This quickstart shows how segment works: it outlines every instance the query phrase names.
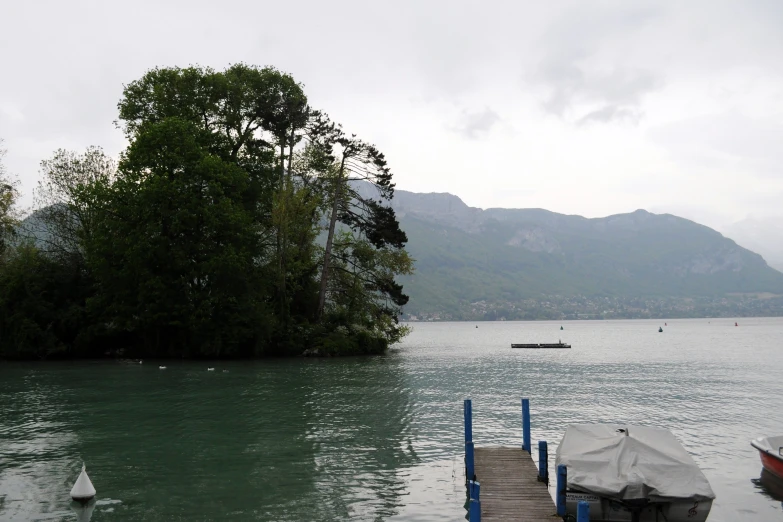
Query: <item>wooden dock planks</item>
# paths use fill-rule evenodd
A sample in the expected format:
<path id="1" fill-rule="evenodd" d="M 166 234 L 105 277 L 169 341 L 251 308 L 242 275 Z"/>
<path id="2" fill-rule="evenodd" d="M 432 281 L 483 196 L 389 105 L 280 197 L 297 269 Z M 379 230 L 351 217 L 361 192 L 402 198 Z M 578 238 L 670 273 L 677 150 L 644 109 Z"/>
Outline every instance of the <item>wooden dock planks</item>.
<path id="1" fill-rule="evenodd" d="M 525 522 L 554 522 L 556 509 L 548 490 L 547 486 L 537 480 L 538 471 L 530 455 L 519 447 L 476 447 L 475 452 L 475 474 L 480 485 L 481 515 L 482 522 L 518 521 Z"/>

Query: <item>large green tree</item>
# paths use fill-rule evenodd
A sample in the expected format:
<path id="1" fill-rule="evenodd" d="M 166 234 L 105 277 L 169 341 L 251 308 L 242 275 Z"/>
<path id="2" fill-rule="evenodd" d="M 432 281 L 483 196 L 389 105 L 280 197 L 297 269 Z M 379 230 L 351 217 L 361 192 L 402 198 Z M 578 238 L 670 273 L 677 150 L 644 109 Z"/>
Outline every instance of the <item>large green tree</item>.
<path id="1" fill-rule="evenodd" d="M 117 179 L 110 185 L 96 188 L 104 213 L 87 246 L 88 262 L 101 290 L 92 303 L 116 328 L 139 335 L 143 352 L 160 355 L 217 356 L 258 354 L 271 320 L 264 307 L 264 274 L 256 262 L 264 257 L 263 234 L 244 201 L 251 184 L 249 173 L 230 160 L 210 152 L 214 137 L 206 130 L 176 116 L 145 124 L 135 135 L 119 166 Z"/>
<path id="2" fill-rule="evenodd" d="M 42 164 L 43 179 L 36 192 L 36 222 L 47 232 L 30 234 L 36 244 L 20 246 L 13 258 L 14 266 L 0 276 L 0 284 L 12 298 L 0 300 L 0 309 L 26 327 L 14 329 L 0 320 L 0 339 L 14 339 L 6 354 L 36 356 L 94 354 L 101 342 L 115 352 L 141 356 L 221 357 L 299 354 L 311 346 L 327 354 L 381 353 L 406 332 L 396 323 L 400 308 L 407 300 L 394 276 L 410 273 L 413 264 L 404 249 L 406 240 L 388 203 L 393 194 L 390 171 L 379 149 L 345 133 L 322 113 L 310 109 L 301 85 L 281 71 L 238 64 L 221 71 L 198 67 L 154 69 L 125 87 L 119 106 L 119 124 L 130 144 L 116 165 L 95 147 L 80 155 L 60 150 Z M 369 196 L 356 183 L 360 181 L 374 190 Z"/>

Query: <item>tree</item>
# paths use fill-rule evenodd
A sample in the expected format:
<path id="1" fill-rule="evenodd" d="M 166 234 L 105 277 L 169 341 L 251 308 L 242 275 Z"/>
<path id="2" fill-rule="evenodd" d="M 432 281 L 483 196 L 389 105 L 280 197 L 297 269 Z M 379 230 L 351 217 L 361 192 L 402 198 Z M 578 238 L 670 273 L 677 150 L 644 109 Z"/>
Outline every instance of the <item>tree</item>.
<path id="1" fill-rule="evenodd" d="M 140 127 L 119 166 L 117 180 L 108 187 L 97 187 L 95 194 L 103 213 L 88 245 L 87 254 L 101 292 L 93 302 L 95 309 L 105 311 L 105 319 L 121 330 L 135 333 L 141 341 L 141 353 L 174 356 L 222 356 L 257 353 L 265 329 L 273 324 L 264 308 L 264 282 L 256 261 L 263 253 L 254 216 L 245 208 L 243 199 L 250 183 L 248 173 L 234 163 L 209 152 L 213 136 L 192 122 L 176 117 L 169 117 Z"/>
<path id="2" fill-rule="evenodd" d="M 154 69 L 126 87 L 119 107 L 126 134 L 130 139 L 142 132 L 145 126 L 174 117 L 189 121 L 205 131 L 207 139 L 204 146 L 223 160 L 234 163 L 249 174 L 252 183 L 245 196 L 246 205 L 256 213 L 257 222 L 272 226 L 263 233 L 273 244 L 277 275 L 276 298 L 281 319 L 286 324 L 290 305 L 287 289 L 288 231 L 293 153 L 308 120 L 309 109 L 302 87 L 291 76 L 271 67 L 261 68 L 238 63 L 221 72 L 199 67 Z"/>
<path id="3" fill-rule="evenodd" d="M 2 161 L 6 153 L 5 149 L 2 148 L 2 141 L 0 138 L 0 260 L 6 253 L 9 241 L 15 234 L 15 230 L 18 223 L 18 215 L 15 206 L 19 195 L 18 190 L 18 182 L 9 176 Z"/>
<path id="4" fill-rule="evenodd" d="M 59 150 L 42 164 L 43 178 L 35 193 L 37 229 L 30 233 L 31 242 L 18 242 L 7 270 L 0 272 L 0 356 L 25 357 L 76 356 L 107 347 L 126 356 L 222 357 L 301 354 L 306 347 L 320 347 L 325 354 L 379 353 L 406 332 L 397 323 L 400 307 L 408 300 L 394 276 L 411 272 L 413 264 L 404 249 L 406 239 L 388 203 L 393 194 L 391 173 L 377 148 L 343 132 L 324 115 L 309 108 L 301 85 L 279 70 L 238 64 L 220 72 L 201 67 L 153 69 L 124 88 L 118 123 L 130 143 L 117 164 L 96 147 L 79 154 Z M 330 221 L 327 245 L 322 247 L 323 219 Z M 360 181 L 375 191 L 366 194 Z"/>
<path id="5" fill-rule="evenodd" d="M 338 220 L 359 235 L 357 239 L 378 249 L 388 248 L 402 250 L 408 238 L 400 228 L 393 210 L 388 204 L 393 197 L 394 189 L 391 172 L 383 155 L 375 146 L 362 141 L 353 136 L 347 137 L 339 126 L 331 125 L 323 118 L 319 118 L 314 126 L 317 130 L 312 142 L 323 151 L 322 155 L 333 159 L 333 163 L 327 166 L 325 173 L 331 181 L 331 187 L 328 231 L 323 261 L 318 306 L 319 316 L 323 315 L 330 275 L 330 269 L 336 226 Z M 393 275 L 391 283 L 381 283 L 380 279 L 373 282 L 373 290 L 391 297 L 398 307 L 407 303 L 407 297 L 402 292 L 402 287 L 393 282 Z"/>
<path id="6" fill-rule="evenodd" d="M 96 195 L 96 186 L 109 187 L 116 177 L 116 163 L 98 147 L 90 147 L 82 155 L 60 149 L 56 151 L 51 159 L 42 161 L 41 168 L 43 176 L 34 195 L 37 219 L 28 227 L 27 234 L 35 238 L 42 251 L 50 255 L 60 257 L 77 257 L 83 265 L 84 243 L 90 238 L 100 211 Z"/>
<path id="7" fill-rule="evenodd" d="M 85 272 L 42 253 L 29 243 L 23 242 L 11 254 L 0 272 L 0 358 L 29 359 L 38 359 L 79 355 L 90 356 L 102 354 L 105 344 L 92 342 L 95 331 L 88 322 L 85 303 L 92 290 L 91 284 L 85 280 Z"/>

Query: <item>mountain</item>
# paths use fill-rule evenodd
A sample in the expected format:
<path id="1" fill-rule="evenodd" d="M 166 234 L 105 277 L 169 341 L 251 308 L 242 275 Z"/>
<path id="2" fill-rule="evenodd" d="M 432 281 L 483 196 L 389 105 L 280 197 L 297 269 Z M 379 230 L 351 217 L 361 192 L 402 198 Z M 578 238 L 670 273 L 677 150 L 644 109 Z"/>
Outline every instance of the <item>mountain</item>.
<path id="1" fill-rule="evenodd" d="M 416 274 L 400 279 L 411 299 L 405 309 L 405 319 L 520 319 L 764 316 L 783 315 L 783 274 L 767 265 L 764 259 L 710 228 L 670 214 L 653 214 L 643 210 L 600 218 L 560 214 L 541 209 L 482 209 L 470 207 L 456 196 L 446 193 L 419 193 L 397 190 L 392 203 L 401 225 L 409 237 L 408 249 L 415 261 Z M 44 246 L 50 235 L 37 212 L 25 219 L 18 233 Z M 355 186 L 365 196 L 373 196 L 370 185 Z"/>
<path id="2" fill-rule="evenodd" d="M 772 267 L 783 272 L 783 220 L 779 218 L 749 218 L 724 227 L 720 231 L 725 235 L 733 239 L 739 244 L 761 254 Z"/>
<path id="3" fill-rule="evenodd" d="M 408 250 L 416 261 L 416 274 L 402 281 L 411 300 L 405 311 L 412 316 L 428 315 L 438 318 L 479 318 L 490 309 L 504 309 L 505 316 L 542 318 L 584 313 L 587 308 L 612 308 L 622 316 L 653 316 L 650 303 L 666 302 L 671 312 L 679 308 L 682 316 L 713 312 L 715 302 L 734 301 L 748 297 L 766 299 L 783 292 L 783 274 L 769 267 L 761 256 L 744 248 L 712 229 L 669 214 L 652 214 L 643 210 L 600 218 L 560 214 L 541 209 L 481 209 L 469 207 L 458 197 L 445 193 L 422 194 L 398 190 L 392 202 L 402 227 L 409 236 Z M 694 310 L 694 299 L 705 310 Z M 532 308 L 539 310 L 531 315 L 523 310 Z"/>

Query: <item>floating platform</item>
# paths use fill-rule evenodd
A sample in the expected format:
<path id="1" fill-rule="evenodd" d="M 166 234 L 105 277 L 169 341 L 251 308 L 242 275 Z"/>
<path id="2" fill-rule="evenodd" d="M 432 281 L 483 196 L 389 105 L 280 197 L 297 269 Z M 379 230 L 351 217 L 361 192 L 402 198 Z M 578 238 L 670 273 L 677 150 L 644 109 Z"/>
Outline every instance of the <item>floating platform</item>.
<path id="1" fill-rule="evenodd" d="M 570 349 L 571 345 L 560 342 L 558 343 L 529 344 L 511 344 L 511 348 L 530 349 Z"/>

